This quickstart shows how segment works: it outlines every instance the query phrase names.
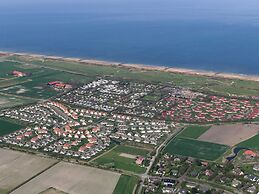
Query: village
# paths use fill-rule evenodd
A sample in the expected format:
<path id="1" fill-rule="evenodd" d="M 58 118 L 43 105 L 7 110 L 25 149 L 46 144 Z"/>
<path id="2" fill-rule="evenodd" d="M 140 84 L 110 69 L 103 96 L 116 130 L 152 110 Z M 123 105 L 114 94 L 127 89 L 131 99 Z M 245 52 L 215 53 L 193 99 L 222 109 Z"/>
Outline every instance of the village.
<path id="1" fill-rule="evenodd" d="M 21 124 L 23 128 L 0 137 L 0 144 L 14 149 L 18 148 L 42 153 L 54 158 L 67 159 L 78 161 L 97 161 L 90 164 L 100 167 L 120 171 L 125 169 L 118 169 L 114 162 L 117 159 L 109 158 L 112 162 L 102 163 L 109 151 L 128 161 L 134 160 L 133 173 L 144 173 L 150 164 L 151 170 L 143 182 L 144 193 L 150 194 L 161 193 L 221 193 L 228 190 L 241 190 L 247 193 L 257 193 L 259 183 L 259 166 L 255 164 L 247 170 L 242 165 L 232 162 L 225 164 L 180 155 L 161 152 L 157 157 L 151 155 L 164 141 L 172 135 L 176 134 L 178 129 L 188 124 L 241 121 L 250 121 L 259 117 L 259 102 L 252 100 L 225 97 L 206 94 L 184 88 L 156 84 L 132 82 L 123 80 L 114 80 L 102 78 L 75 88 L 64 82 L 57 81 L 49 82 L 48 86 L 56 90 L 62 90 L 61 94 L 53 98 L 36 103 L 0 110 L 0 118 L 10 119 Z M 242 160 L 247 159 L 248 163 L 258 161 L 259 153 L 255 151 L 252 155 L 244 153 Z M 125 151 L 118 151 L 124 146 L 128 149 L 132 149 L 136 145 L 134 149 L 138 149 L 139 154 L 129 153 Z M 98 157 L 103 155 L 104 159 L 98 161 Z M 213 183 L 223 187 L 212 187 Z M 190 137 L 184 141 L 191 141 Z"/>
<path id="2" fill-rule="evenodd" d="M 141 119 L 119 114 L 93 110 L 77 108 L 70 108 L 56 101 L 49 101 L 45 102 L 16 109 L 6 110 L 2 111 L 0 115 L 11 119 L 15 119 L 29 124 L 30 126 L 0 138 L 0 142 L 11 145 L 42 151 L 46 153 L 67 157 L 78 158 L 83 160 L 87 160 L 101 152 L 109 148 L 113 140 L 120 141 L 130 141 L 138 143 L 157 145 L 162 137 L 172 132 L 174 126 L 172 123 L 168 124 L 163 120 L 157 120 Z"/>
<path id="3" fill-rule="evenodd" d="M 145 181 L 145 193 L 180 193 L 178 194 L 193 192 L 205 193 L 214 191 L 214 193 L 223 193 L 229 191 L 236 193 L 241 191 L 245 193 L 257 193 L 259 189 L 259 166 L 256 162 L 259 158 L 259 152 L 253 152 L 248 150 L 238 157 L 243 161 L 247 161 L 244 163 L 235 163 L 237 162 L 222 164 L 196 159 L 189 157 L 166 154 L 162 154 L 152 168 L 150 173 L 150 177 Z M 209 186 L 210 184 L 214 186 L 214 190 Z"/>

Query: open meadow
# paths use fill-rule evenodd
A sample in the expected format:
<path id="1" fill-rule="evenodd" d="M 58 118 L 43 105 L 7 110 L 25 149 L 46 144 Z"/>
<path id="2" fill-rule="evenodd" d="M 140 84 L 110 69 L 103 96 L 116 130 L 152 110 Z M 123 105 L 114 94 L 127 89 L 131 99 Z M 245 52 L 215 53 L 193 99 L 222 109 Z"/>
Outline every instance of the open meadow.
<path id="1" fill-rule="evenodd" d="M 155 70 L 142 70 L 128 67 L 103 65 L 105 66 L 76 62 L 71 62 L 59 60 L 54 60 L 48 59 L 42 60 L 42 58 L 31 57 L 27 56 L 11 56 L 6 58 L 13 61 L 11 62 L 17 62 L 25 64 L 53 69 L 61 71 L 72 72 L 76 74 L 80 74 L 90 78 L 106 75 L 116 77 L 114 78 L 132 79 L 140 81 L 156 82 L 165 83 L 171 83 L 176 86 L 183 87 L 187 87 L 194 90 L 198 90 L 204 92 L 215 93 L 228 96 L 235 95 L 255 96 L 259 95 L 259 86 L 256 81 L 243 80 L 222 78 L 215 77 L 211 77 L 196 75 L 185 74 L 172 72 L 163 72 Z"/>
<path id="2" fill-rule="evenodd" d="M 15 95 L 9 95 L 5 93 L 1 93 L 0 91 L 0 109 L 3 108 L 13 107 L 16 106 L 23 105 L 35 102 L 37 101 L 35 99 L 31 99 L 25 98 Z"/>
<path id="3" fill-rule="evenodd" d="M 179 155 L 192 157 L 195 158 L 213 161 L 217 159 L 228 150 L 228 146 L 207 142 L 200 141 L 192 139 L 186 138 L 175 138 L 165 147 L 164 152 L 166 153 Z"/>
<path id="4" fill-rule="evenodd" d="M 40 193 L 52 187 L 53 188 L 65 193 L 74 194 L 83 194 L 81 193 L 88 194 L 112 194 L 121 175 L 117 173 L 89 167 L 62 162 L 60 162 L 51 168 L 41 174 L 20 187 L 12 192 L 12 194 L 19 194 L 23 193 L 30 194 Z"/>
<path id="5" fill-rule="evenodd" d="M 146 157 L 149 152 L 149 151 L 139 148 L 132 147 L 128 146 L 118 146 L 113 149 L 107 152 L 100 157 L 93 161 L 93 163 L 101 166 L 118 169 L 137 173 L 141 173 L 145 172 L 145 168 L 140 166 L 135 163 L 137 156 L 142 156 Z"/>
<path id="6" fill-rule="evenodd" d="M 46 158 L 42 158 L 37 156 L 10 150 L 0 148 L 0 156 L 1 154 L 0 161 L 0 193 L 2 194 L 6 194 L 8 193 L 15 188 L 29 179 L 33 177 L 42 171 L 46 169 L 55 163 L 56 161 L 52 159 Z"/>
<path id="7" fill-rule="evenodd" d="M 5 120 L 4 120 L 0 118 L 0 136 L 8 134 L 12 132 L 20 129 L 24 127 L 23 126 L 19 124 L 16 124 L 16 123 Z"/>

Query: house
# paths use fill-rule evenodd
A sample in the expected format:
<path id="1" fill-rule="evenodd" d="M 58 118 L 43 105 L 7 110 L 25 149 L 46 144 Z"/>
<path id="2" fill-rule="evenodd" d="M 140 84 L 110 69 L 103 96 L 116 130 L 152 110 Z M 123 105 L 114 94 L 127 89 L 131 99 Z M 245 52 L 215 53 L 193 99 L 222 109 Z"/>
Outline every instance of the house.
<path id="1" fill-rule="evenodd" d="M 167 187 L 173 187 L 176 183 L 176 181 L 171 179 L 164 179 L 163 181 L 163 185 Z"/>
<path id="2" fill-rule="evenodd" d="M 232 184 L 231 185 L 235 188 L 239 186 L 242 182 L 236 179 L 233 179 Z"/>
<path id="3" fill-rule="evenodd" d="M 142 164 L 145 159 L 144 157 L 140 156 L 138 157 L 137 157 L 136 161 L 135 161 L 137 165 L 142 165 Z"/>
<path id="4" fill-rule="evenodd" d="M 13 70 L 11 74 L 16 77 L 24 77 L 28 74 L 18 71 L 14 70 L 14 72 Z"/>
<path id="5" fill-rule="evenodd" d="M 254 172 L 255 171 L 259 171 L 259 164 L 255 164 L 253 167 Z"/>
<path id="6" fill-rule="evenodd" d="M 244 153 L 245 156 L 254 157 L 258 156 L 257 155 L 254 151 L 250 150 L 246 150 Z"/>

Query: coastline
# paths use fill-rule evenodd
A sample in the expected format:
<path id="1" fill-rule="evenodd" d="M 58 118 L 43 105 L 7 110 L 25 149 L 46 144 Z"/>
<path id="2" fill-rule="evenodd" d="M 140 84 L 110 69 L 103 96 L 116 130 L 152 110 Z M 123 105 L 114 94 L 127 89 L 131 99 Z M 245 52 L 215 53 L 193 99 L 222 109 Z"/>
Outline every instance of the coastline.
<path id="1" fill-rule="evenodd" d="M 75 62 L 83 64 L 87 64 L 105 66 L 116 66 L 124 68 L 142 70 L 153 71 L 157 71 L 173 73 L 201 76 L 211 77 L 215 78 L 234 79 L 242 80 L 247 81 L 255 81 L 259 82 L 259 75 L 251 75 L 232 73 L 217 72 L 213 71 L 199 70 L 183 68 L 174 67 L 158 66 L 139 64 L 121 63 L 119 62 L 107 61 L 91 59 L 75 58 L 71 57 L 55 56 L 49 55 L 35 54 L 22 52 L 14 52 L 0 51 L 0 55 L 17 56 L 31 57 L 36 58 L 50 60 L 59 60 L 67 62 Z"/>

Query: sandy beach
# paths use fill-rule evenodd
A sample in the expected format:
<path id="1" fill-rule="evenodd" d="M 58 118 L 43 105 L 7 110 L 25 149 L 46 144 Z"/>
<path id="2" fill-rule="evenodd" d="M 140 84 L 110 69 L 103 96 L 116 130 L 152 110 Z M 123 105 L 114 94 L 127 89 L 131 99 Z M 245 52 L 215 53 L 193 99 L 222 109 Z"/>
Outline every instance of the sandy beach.
<path id="1" fill-rule="evenodd" d="M 75 62 L 83 64 L 88 64 L 106 66 L 117 66 L 126 68 L 131 69 L 135 69 L 151 71 L 158 71 L 174 73 L 193 75 L 200 76 L 204 76 L 218 78 L 232 79 L 236 79 L 250 81 L 259 81 L 259 75 L 249 75 L 241 74 L 229 73 L 219 72 L 200 70 L 189 69 L 173 67 L 160 66 L 156 66 L 141 64 L 133 64 L 116 62 L 110 61 L 106 61 L 91 59 L 86 59 L 56 56 L 45 55 L 28 53 L 24 53 L 10 52 L 0 51 L 0 56 L 5 56 L 3 55 L 12 56 L 22 56 L 27 57 L 38 58 L 48 60 L 60 60 L 68 62 Z"/>

